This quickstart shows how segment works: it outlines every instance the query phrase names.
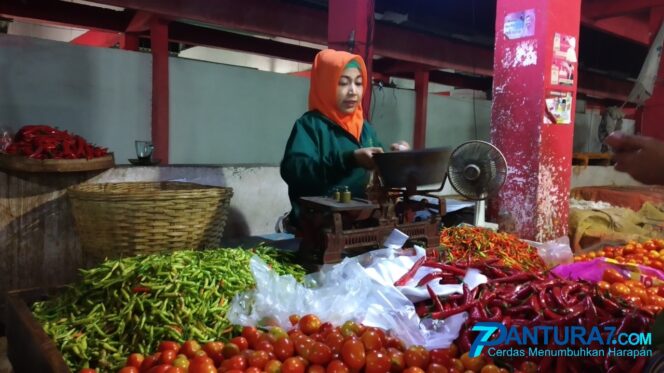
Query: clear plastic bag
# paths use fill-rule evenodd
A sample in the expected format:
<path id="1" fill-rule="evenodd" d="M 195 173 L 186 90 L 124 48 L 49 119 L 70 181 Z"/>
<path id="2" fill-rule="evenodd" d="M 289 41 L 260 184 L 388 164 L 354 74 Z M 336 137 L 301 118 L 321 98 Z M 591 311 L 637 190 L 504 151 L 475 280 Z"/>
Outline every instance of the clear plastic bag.
<path id="1" fill-rule="evenodd" d="M 537 249 L 538 254 L 542 259 L 548 268 L 551 268 L 561 264 L 565 264 L 572 263 L 574 255 L 570 245 L 569 236 L 563 236 L 556 239 L 542 243 L 530 241 L 525 241 L 529 244 Z"/>
<path id="2" fill-rule="evenodd" d="M 5 128 L 0 128 L 0 152 L 1 152 L 5 153 L 8 147 L 12 144 L 13 140 L 13 136 L 10 130 L 9 130 Z"/>

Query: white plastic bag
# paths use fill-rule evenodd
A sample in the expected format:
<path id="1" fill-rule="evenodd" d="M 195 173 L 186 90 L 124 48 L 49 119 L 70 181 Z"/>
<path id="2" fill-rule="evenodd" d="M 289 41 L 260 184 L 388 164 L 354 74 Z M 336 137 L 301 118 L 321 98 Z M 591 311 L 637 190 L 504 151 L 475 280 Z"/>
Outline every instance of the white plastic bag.
<path id="1" fill-rule="evenodd" d="M 563 236 L 556 239 L 542 243 L 530 241 L 525 241 L 529 244 L 537 249 L 538 254 L 542 259 L 548 268 L 554 267 L 560 264 L 565 264 L 572 263 L 574 254 L 570 246 L 569 236 Z"/>

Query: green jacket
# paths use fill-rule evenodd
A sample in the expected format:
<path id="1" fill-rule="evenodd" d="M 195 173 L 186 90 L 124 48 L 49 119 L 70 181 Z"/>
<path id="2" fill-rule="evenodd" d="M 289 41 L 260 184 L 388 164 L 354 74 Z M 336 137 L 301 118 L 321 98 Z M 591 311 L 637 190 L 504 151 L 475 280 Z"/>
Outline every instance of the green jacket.
<path id="1" fill-rule="evenodd" d="M 332 194 L 335 187 L 348 186 L 353 196 L 363 198 L 367 195 L 365 191 L 369 180 L 369 172 L 356 164 L 353 153 L 357 149 L 367 147 L 382 147 L 372 126 L 365 120 L 359 142 L 342 128 L 317 111 L 309 111 L 301 116 L 295 123 L 287 143 L 280 169 L 282 179 L 289 185 L 289 198 L 293 207 L 289 217 L 292 224 L 299 228 L 299 198 L 305 196 L 328 196 Z"/>

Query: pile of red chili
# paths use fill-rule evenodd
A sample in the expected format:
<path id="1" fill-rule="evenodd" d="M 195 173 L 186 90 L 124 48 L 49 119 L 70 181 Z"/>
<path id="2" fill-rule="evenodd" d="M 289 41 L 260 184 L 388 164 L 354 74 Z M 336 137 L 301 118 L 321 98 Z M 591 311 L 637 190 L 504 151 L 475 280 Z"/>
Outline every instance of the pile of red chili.
<path id="1" fill-rule="evenodd" d="M 470 261 L 494 258 L 500 259 L 503 264 L 519 270 L 532 271 L 541 271 L 546 269 L 545 264 L 538 254 L 536 249 L 524 242 L 514 235 L 502 232 L 498 233 L 487 229 L 470 226 L 459 226 L 442 229 L 440 237 L 441 253 L 443 261 L 454 262 L 459 260 Z"/>
<path id="2" fill-rule="evenodd" d="M 13 141 L 5 150 L 7 154 L 26 156 L 29 158 L 40 159 L 89 159 L 108 155 L 107 149 L 95 146 L 89 143 L 80 136 L 45 125 L 29 125 L 21 128 L 16 134 Z"/>
<path id="3" fill-rule="evenodd" d="M 507 328 L 513 326 L 519 329 L 526 327 L 532 330 L 537 327 L 561 328 L 555 330 L 560 333 L 563 326 L 583 327 L 588 333 L 593 327 L 597 327 L 603 339 L 610 338 L 607 333 L 644 333 L 650 330 L 654 317 L 652 313 L 638 309 L 589 282 L 567 280 L 534 273 L 521 272 L 500 264 L 497 259 L 455 264 L 442 264 L 433 259 L 426 259 L 416 263 L 415 267 L 394 285 L 406 284 L 420 267 L 429 267 L 439 269 L 421 279 L 417 286 L 426 286 L 432 299 L 415 304 L 419 316 L 429 316 L 434 319 L 443 319 L 465 311 L 469 315 L 456 342 L 461 352 L 469 351 L 477 333 L 470 331 L 477 322 L 500 322 Z M 612 356 L 607 351 L 610 345 L 594 343 L 586 347 L 592 350 L 603 350 L 601 354 L 583 359 L 546 356 L 540 358 L 528 357 L 539 364 L 541 371 L 572 372 L 595 371 L 592 369 L 601 367 L 606 371 L 640 372 L 646 362 L 646 357 Z M 435 294 L 429 285 L 434 279 L 443 283 L 460 284 L 468 268 L 476 268 L 489 278 L 488 282 L 471 290 L 464 284 L 464 293 L 440 297 Z M 516 366 L 526 360 L 520 356 L 504 357 L 503 363 Z M 497 349 L 524 348 L 513 343 L 497 345 Z M 554 350 L 562 348 L 552 341 L 541 347 Z"/>

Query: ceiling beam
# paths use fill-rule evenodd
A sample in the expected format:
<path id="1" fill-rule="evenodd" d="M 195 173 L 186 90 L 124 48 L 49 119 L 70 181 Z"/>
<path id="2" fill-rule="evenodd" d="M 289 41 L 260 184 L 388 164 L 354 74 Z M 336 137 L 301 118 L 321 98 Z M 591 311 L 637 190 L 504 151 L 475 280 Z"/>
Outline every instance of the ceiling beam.
<path id="1" fill-rule="evenodd" d="M 653 7 L 664 6 L 664 0 L 584 0 L 582 6 L 582 16 L 594 19 L 600 19 L 621 16 L 642 11 L 648 10 Z"/>
<path id="2" fill-rule="evenodd" d="M 649 21 L 647 17 L 631 16 L 624 16 L 622 17 L 616 17 L 594 20 L 586 17 L 582 18 L 583 25 L 592 28 L 596 29 L 633 42 L 648 46 L 650 43 L 649 37 L 650 33 L 649 25 Z"/>
<path id="3" fill-rule="evenodd" d="M 119 11 L 73 3 L 55 0 L 2 0 L 0 3 L 0 15 L 4 17 L 44 21 L 51 23 L 65 25 L 74 25 L 84 28 L 94 30 L 116 32 L 124 32 L 131 19 L 133 12 L 125 11 Z"/>
<path id="4" fill-rule="evenodd" d="M 121 35 L 120 33 L 114 32 L 91 30 L 86 32 L 70 41 L 71 44 L 109 48 L 115 46 L 120 41 Z"/>

